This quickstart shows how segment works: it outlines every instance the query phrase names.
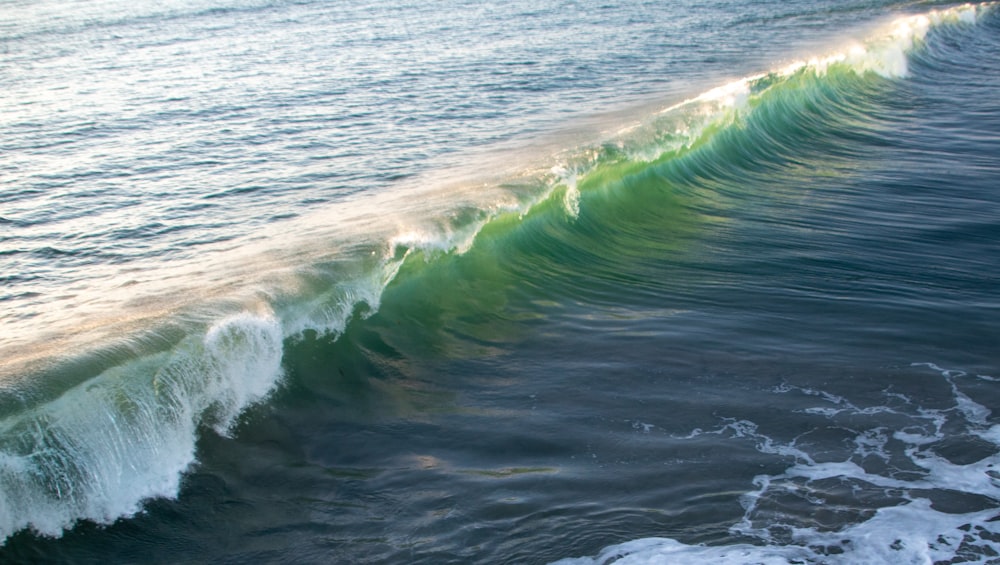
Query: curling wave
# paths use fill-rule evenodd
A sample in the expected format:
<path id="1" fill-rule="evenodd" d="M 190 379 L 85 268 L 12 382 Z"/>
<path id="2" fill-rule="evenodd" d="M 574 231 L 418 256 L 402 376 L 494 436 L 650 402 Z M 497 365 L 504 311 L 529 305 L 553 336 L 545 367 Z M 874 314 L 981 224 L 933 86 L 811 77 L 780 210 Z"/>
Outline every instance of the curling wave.
<path id="1" fill-rule="evenodd" d="M 728 180 L 792 170 L 814 171 L 816 161 L 850 157 L 856 137 L 879 131 L 894 81 L 909 74 L 909 63 L 933 32 L 974 24 L 993 10 L 993 5 L 979 3 L 902 18 L 866 42 L 835 53 L 736 81 L 665 109 L 616 133 L 601 143 L 557 154 L 539 170 L 530 170 L 468 198 L 452 193 L 437 196 L 417 214 L 367 223 L 338 240 L 342 251 L 332 256 L 306 250 L 318 245 L 313 231 L 280 254 L 293 255 L 294 264 L 253 261 L 203 300 L 186 296 L 181 307 L 167 310 L 161 327 L 143 330 L 141 338 L 120 339 L 85 356 L 70 354 L 35 371 L 29 379 L 11 380 L 0 400 L 0 538 L 27 528 L 54 537 L 80 520 L 108 523 L 138 511 L 146 498 L 177 496 L 182 475 L 196 462 L 196 441 L 204 429 L 229 435 L 247 407 L 266 399 L 281 383 L 286 371 L 281 361 L 287 346 L 311 329 L 335 338 L 353 322 L 379 310 L 386 293 L 435 269 L 441 256 L 481 256 L 483 265 L 509 260 L 519 275 L 544 278 L 561 269 L 555 250 L 568 248 L 590 270 L 611 280 L 618 276 L 613 258 L 623 252 L 613 239 L 633 235 L 613 221 L 622 208 L 641 215 L 658 199 L 660 208 L 681 201 L 697 212 L 700 198 L 724 199 Z M 721 552 L 662 541 L 641 541 L 611 549 L 596 562 L 624 556 L 659 558 L 664 551 Z M 798 466 L 772 481 L 819 470 Z M 727 433 L 752 433 L 733 423 Z M 778 557 L 788 560 L 786 553 L 808 550 L 788 547 Z M 911 438 L 917 454 L 921 438 Z"/>

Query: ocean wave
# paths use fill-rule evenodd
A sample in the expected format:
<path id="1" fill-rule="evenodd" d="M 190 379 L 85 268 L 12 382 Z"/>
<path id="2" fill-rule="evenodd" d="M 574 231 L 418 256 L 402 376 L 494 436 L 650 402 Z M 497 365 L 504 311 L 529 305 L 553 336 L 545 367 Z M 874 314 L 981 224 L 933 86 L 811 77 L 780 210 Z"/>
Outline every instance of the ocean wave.
<path id="1" fill-rule="evenodd" d="M 361 205 L 357 217 L 375 216 L 349 231 L 340 256 L 307 251 L 330 243 L 304 228 L 291 248 L 278 248 L 244 259 L 237 274 L 225 270 L 220 290 L 175 293 L 181 305 L 150 308 L 170 320 L 162 334 L 143 317 L 138 339 L 113 330 L 114 346 L 98 345 L 82 363 L 81 354 L 63 349 L 51 355 L 60 359 L 22 380 L 13 379 L 4 390 L 0 440 L 0 538 L 27 528 L 53 537 L 82 519 L 106 524 L 139 511 L 148 498 L 177 496 L 182 475 L 196 462 L 196 442 L 205 429 L 228 435 L 246 408 L 267 398 L 284 380 L 282 360 L 286 345 L 313 331 L 336 338 L 352 323 L 379 310 L 387 288 L 435 268 L 441 256 L 478 255 L 482 269 L 505 260 L 524 262 L 517 268 L 543 276 L 560 269 L 552 247 L 581 247 L 575 257 L 610 282 L 621 276 L 614 260 L 624 252 L 614 238 L 644 237 L 612 222 L 616 208 L 643 215 L 653 198 L 677 199 L 697 211 L 699 198 L 726 198 L 720 181 L 800 168 L 815 174 L 814 159 L 849 155 L 858 136 L 877 131 L 880 103 L 895 81 L 909 74 L 908 60 L 934 30 L 971 25 L 993 9 L 991 3 L 956 7 L 903 18 L 865 42 L 842 51 L 745 78 L 668 107 L 613 134 L 600 143 L 563 152 L 545 164 L 483 191 L 467 202 L 453 202 L 454 192 L 445 193 L 440 204 L 421 193 L 406 197 L 429 201 L 400 218 L 386 212 L 378 202 Z M 815 546 L 848 553 L 828 532 L 803 531 L 798 546 L 691 547 L 669 540 L 640 541 L 608 550 L 594 561 L 660 559 L 672 552 L 731 560 L 750 555 L 759 560 L 812 558 Z M 920 450 L 926 435 L 896 438 L 912 446 L 913 463 L 927 468 L 926 481 L 952 474 L 966 481 L 977 475 L 983 496 L 995 497 L 989 467 L 939 464 Z M 844 468 L 819 467 L 805 462 L 766 482 L 756 495 L 748 495 L 749 513 L 772 485 L 803 477 L 815 480 L 840 476 Z M 933 510 L 915 497 L 909 504 L 880 509 L 867 527 L 896 520 L 924 521 Z M 950 540 L 956 528 L 969 526 L 992 532 L 986 513 L 952 519 L 935 515 L 937 533 Z M 919 540 L 873 540 L 879 551 L 920 551 Z M 586 230 L 605 245 L 593 248 L 557 226 Z M 752 427 L 729 424 L 716 432 L 754 437 Z M 896 488 L 880 477 L 861 478 L 880 488 Z M 983 438 L 995 438 L 996 430 L 976 428 Z M 505 256 L 512 249 L 528 250 L 519 259 Z M 751 523 L 746 535 L 764 535 Z M 682 231 L 685 218 L 673 218 Z M 964 406 L 976 415 L 971 399 Z"/>

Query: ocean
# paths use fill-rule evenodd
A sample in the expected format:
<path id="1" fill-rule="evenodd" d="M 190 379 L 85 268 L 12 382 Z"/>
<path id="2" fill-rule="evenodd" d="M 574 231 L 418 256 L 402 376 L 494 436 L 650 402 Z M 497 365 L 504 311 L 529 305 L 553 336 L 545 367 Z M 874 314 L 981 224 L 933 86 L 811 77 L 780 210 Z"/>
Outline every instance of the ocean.
<path id="1" fill-rule="evenodd" d="M 0 563 L 322 563 L 797 564 L 1000 563 L 1000 5 L 904 0 L 635 0 L 511 0 L 505 3 L 311 0 L 1 0 L 0 22 Z"/>

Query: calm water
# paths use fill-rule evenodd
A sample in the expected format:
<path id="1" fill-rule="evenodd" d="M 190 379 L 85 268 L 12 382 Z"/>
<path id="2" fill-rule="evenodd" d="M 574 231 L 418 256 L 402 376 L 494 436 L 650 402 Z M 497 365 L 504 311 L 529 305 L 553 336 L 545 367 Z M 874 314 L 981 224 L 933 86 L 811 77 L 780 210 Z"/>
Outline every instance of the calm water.
<path id="1" fill-rule="evenodd" d="M 0 32 L 0 562 L 595 563 L 993 563 L 1000 557 L 1000 357 L 1000 294 L 1000 7 L 929 2 L 553 2 L 365 4 L 306 2 L 1 2 Z"/>

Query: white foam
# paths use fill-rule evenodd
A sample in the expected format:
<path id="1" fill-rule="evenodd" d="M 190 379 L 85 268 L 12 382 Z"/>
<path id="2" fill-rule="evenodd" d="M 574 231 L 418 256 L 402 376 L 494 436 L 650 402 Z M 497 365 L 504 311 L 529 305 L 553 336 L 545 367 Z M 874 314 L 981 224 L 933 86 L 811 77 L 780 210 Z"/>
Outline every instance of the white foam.
<path id="1" fill-rule="evenodd" d="M 271 316 L 264 317 L 246 312 L 227 318 L 213 325 L 206 334 L 203 340 L 206 368 L 199 377 L 207 380 L 202 391 L 195 392 L 199 398 L 211 399 L 211 405 L 216 409 L 214 427 L 220 434 L 227 434 L 244 408 L 268 396 L 277 385 L 281 376 L 282 340 L 282 330 L 276 319 Z"/>
<path id="2" fill-rule="evenodd" d="M 630 126 L 617 132 L 616 143 L 626 150 L 632 160 L 651 162 L 665 154 L 692 147 L 709 131 L 737 123 L 754 110 L 755 101 L 776 84 L 786 83 L 789 78 L 804 73 L 823 77 L 836 68 L 862 75 L 871 72 L 891 80 L 908 76 L 909 57 L 925 40 L 930 30 L 940 25 L 970 25 L 976 23 L 983 12 L 994 9 L 993 3 L 963 5 L 916 15 L 900 17 L 875 32 L 865 40 L 851 43 L 833 52 L 796 61 L 772 72 L 760 73 L 741 78 L 662 109 L 648 123 Z"/>
<path id="3" fill-rule="evenodd" d="M 575 219 L 579 217 L 580 209 L 580 193 L 577 186 L 578 172 L 569 168 L 562 166 L 556 166 L 551 169 L 552 174 L 556 176 L 559 184 L 565 186 L 565 190 L 562 202 L 567 215 L 571 218 Z"/>
<path id="4" fill-rule="evenodd" d="M 799 548 L 771 548 L 743 544 L 721 547 L 693 546 L 684 544 L 668 538 L 645 538 L 606 548 L 596 558 L 569 558 L 554 562 L 559 565 L 608 565 L 612 563 L 619 565 L 661 565 L 668 564 L 707 563 L 726 565 L 745 565 L 749 564 L 772 565 L 786 565 L 807 556 L 808 552 Z"/>
<path id="5" fill-rule="evenodd" d="M 0 421 L 0 540 L 26 527 L 47 536 L 57 536 L 82 518 L 105 524 L 137 513 L 147 498 L 177 496 L 182 475 L 194 462 L 198 428 L 207 424 L 222 434 L 229 434 L 242 410 L 268 396 L 281 381 L 282 330 L 272 314 L 246 312 L 222 319 L 200 336 L 191 335 L 170 351 L 148 355 L 112 369 L 68 391 L 56 399 Z"/>
<path id="6" fill-rule="evenodd" d="M 908 76 L 908 58 L 910 53 L 925 40 L 929 31 L 934 27 L 946 24 L 970 25 L 976 23 L 979 15 L 988 9 L 992 9 L 992 4 L 965 5 L 899 18 L 876 32 L 864 42 L 851 45 L 840 52 L 791 64 L 781 73 L 787 76 L 808 69 L 819 74 L 826 74 L 831 67 L 839 65 L 860 74 L 873 72 L 889 79 Z"/>
<path id="7" fill-rule="evenodd" d="M 394 243 L 389 247 L 401 250 L 398 257 L 387 255 L 372 266 L 364 265 L 352 272 L 342 274 L 341 278 L 329 282 L 325 289 L 306 299 L 301 297 L 284 307 L 281 313 L 283 331 L 286 336 L 297 336 L 308 330 L 316 331 L 321 334 L 336 337 L 344 332 L 359 306 L 364 304 L 367 308 L 363 316 L 369 316 L 378 311 L 384 289 L 396 277 L 409 251 L 401 244 Z"/>
<path id="8" fill-rule="evenodd" d="M 945 437 L 941 429 L 957 425 L 1000 448 L 1000 425 L 988 426 L 984 420 L 990 412 L 959 389 L 955 379 L 968 375 L 924 363 L 951 384 L 955 406 L 948 409 L 926 409 L 908 402 L 900 409 L 881 406 L 881 410 L 857 407 L 841 397 L 815 390 L 786 386 L 773 390 L 777 394 L 796 392 L 844 407 L 833 411 L 804 411 L 834 419 L 844 412 L 853 423 L 863 425 L 867 417 L 878 423 L 878 416 L 886 414 L 910 419 L 906 429 L 893 431 L 883 423 L 855 432 L 854 451 L 847 460 L 816 463 L 794 440 L 785 443 L 768 438 L 753 421 L 725 419 L 715 431 L 694 430 L 687 438 L 713 434 L 736 441 L 751 440 L 759 452 L 794 457 L 795 463 L 777 475 L 758 475 L 752 480 L 755 489 L 742 496 L 744 518 L 730 528 L 733 534 L 758 540 L 757 544 L 739 543 L 712 547 L 685 544 L 676 540 L 660 538 L 642 539 L 608 547 L 595 557 L 564 559 L 559 564 L 733 563 L 922 564 L 960 560 L 964 563 L 993 563 L 1000 551 L 1000 488 L 1000 454 L 993 454 L 971 463 L 954 463 L 935 453 L 931 446 Z M 824 506 L 824 494 L 810 487 L 828 479 L 871 493 L 881 493 L 886 501 L 867 518 L 847 523 L 837 530 L 821 530 L 789 517 L 785 524 L 766 508 L 773 495 L 798 497 L 804 505 Z M 890 438 L 905 445 L 894 449 L 922 472 L 900 474 L 867 470 L 863 463 L 872 456 L 886 463 L 900 455 L 889 448 Z M 986 508 L 957 512 L 935 508 L 931 498 L 957 492 L 979 497 Z M 899 393 L 884 393 L 887 403 L 900 400 Z M 889 464 L 877 468 L 897 468 Z"/>

